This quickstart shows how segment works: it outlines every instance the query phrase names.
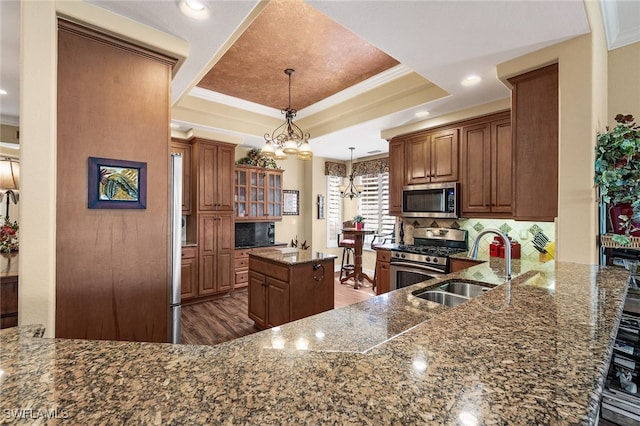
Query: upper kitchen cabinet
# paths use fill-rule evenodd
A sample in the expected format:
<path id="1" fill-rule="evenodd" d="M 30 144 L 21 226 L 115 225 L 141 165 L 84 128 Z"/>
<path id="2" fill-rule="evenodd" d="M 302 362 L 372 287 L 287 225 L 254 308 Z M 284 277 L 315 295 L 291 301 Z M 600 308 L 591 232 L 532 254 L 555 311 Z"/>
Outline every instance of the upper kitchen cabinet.
<path id="1" fill-rule="evenodd" d="M 247 166 L 241 165 L 236 167 L 235 175 L 234 206 L 236 221 L 273 221 L 282 219 L 282 189 L 283 171 L 252 166 Z"/>
<path id="2" fill-rule="evenodd" d="M 170 149 L 171 153 L 180 153 L 183 159 L 182 202 L 182 215 L 190 215 L 192 211 L 191 200 L 191 174 L 192 166 L 191 162 L 192 158 L 192 147 L 190 142 L 173 139 L 171 140 Z"/>
<path id="3" fill-rule="evenodd" d="M 463 126 L 461 132 L 461 212 L 463 217 L 510 217 L 512 213 L 512 182 L 513 178 L 512 161 L 512 133 L 510 115 L 509 111 L 474 120 Z"/>
<path id="4" fill-rule="evenodd" d="M 440 182 L 454 182 L 458 180 L 458 128 L 421 133 L 407 137 L 405 143 L 406 184 L 410 185 Z"/>
<path id="5" fill-rule="evenodd" d="M 402 191 L 405 184 L 404 161 L 404 140 L 400 139 L 393 139 L 389 145 L 389 215 L 400 216 L 402 215 Z"/>
<path id="6" fill-rule="evenodd" d="M 555 64 L 508 79 L 512 86 L 513 160 L 513 167 L 517 172 L 514 181 L 513 195 L 514 207 L 514 218 L 518 220 L 530 220 L 553 221 L 558 213 L 558 135 L 559 121 L 558 98 L 558 65 Z"/>
<path id="7" fill-rule="evenodd" d="M 233 211 L 233 189 L 235 145 L 193 138 L 193 145 L 194 163 L 198 165 L 193 181 L 197 188 L 194 192 L 198 201 L 198 210 L 202 212 L 215 211 Z"/>

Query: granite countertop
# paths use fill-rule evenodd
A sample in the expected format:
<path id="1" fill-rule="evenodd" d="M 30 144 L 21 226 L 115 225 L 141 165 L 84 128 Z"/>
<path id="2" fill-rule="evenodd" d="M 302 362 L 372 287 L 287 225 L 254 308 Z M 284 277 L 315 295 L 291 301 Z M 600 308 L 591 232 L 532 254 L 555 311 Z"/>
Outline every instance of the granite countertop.
<path id="1" fill-rule="evenodd" d="M 337 258 L 337 255 L 332 254 L 328 254 L 295 248 L 270 248 L 264 247 L 252 251 L 249 255 L 251 257 L 255 257 L 290 265 L 295 265 L 320 261 L 324 260 Z"/>
<path id="2" fill-rule="evenodd" d="M 34 338 L 31 330 L 22 327 L 0 330 L 0 411 L 12 421 L 17 410 L 55 410 L 75 424 L 103 423 L 268 424 L 595 424 L 600 396 L 626 292 L 627 273 L 621 269 L 555 262 L 541 263 L 514 261 L 514 278 L 509 286 L 505 283 L 453 309 L 412 296 L 412 292 L 453 279 L 502 284 L 504 260 L 484 263 L 437 280 L 418 284 L 216 346 L 203 346 Z M 20 417 L 26 423 L 33 423 L 32 418 Z"/>
<path id="3" fill-rule="evenodd" d="M 236 246 L 235 248 L 236 250 L 241 249 L 245 249 L 266 248 L 285 247 L 289 244 L 288 243 L 282 242 L 275 242 L 272 244 L 265 245 L 263 244 L 254 245 Z"/>

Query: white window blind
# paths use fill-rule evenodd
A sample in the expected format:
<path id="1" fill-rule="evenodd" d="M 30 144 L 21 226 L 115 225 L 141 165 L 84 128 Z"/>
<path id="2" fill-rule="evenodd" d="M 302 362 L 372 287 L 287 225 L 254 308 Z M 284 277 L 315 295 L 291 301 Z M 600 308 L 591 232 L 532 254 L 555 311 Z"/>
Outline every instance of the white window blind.
<path id="1" fill-rule="evenodd" d="M 342 200 L 340 196 L 339 187 L 342 181 L 342 178 L 337 176 L 327 176 L 327 203 L 326 210 L 327 232 L 327 247 L 338 247 L 337 237 L 342 228 Z"/>
<path id="2" fill-rule="evenodd" d="M 373 230 L 380 234 L 387 234 L 394 231 L 395 217 L 389 215 L 389 173 L 380 173 L 380 174 L 360 176 L 360 184 L 363 188 L 359 209 L 360 213 L 364 217 L 365 228 Z M 369 248 L 374 235 L 369 235 L 365 237 L 365 248 Z"/>

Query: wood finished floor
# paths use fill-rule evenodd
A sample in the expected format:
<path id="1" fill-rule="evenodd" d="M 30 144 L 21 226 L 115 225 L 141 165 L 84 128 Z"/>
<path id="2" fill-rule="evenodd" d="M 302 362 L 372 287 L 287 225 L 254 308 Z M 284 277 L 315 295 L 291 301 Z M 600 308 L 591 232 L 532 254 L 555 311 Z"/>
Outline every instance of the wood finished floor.
<path id="1" fill-rule="evenodd" d="M 246 289 L 233 292 L 229 295 L 213 300 L 193 305 L 182 306 L 182 344 L 214 345 L 260 331 L 248 317 L 248 293 Z M 370 298 L 375 295 L 370 285 L 353 290 L 352 281 L 340 284 L 337 272 L 334 279 L 335 298 L 334 303 L 336 308 L 346 306 Z"/>

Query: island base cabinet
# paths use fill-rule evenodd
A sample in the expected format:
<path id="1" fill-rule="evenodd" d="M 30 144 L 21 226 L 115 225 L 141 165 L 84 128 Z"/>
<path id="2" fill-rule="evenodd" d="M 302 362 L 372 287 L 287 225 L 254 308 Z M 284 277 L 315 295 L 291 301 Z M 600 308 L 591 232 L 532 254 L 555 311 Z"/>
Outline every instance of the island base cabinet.
<path id="1" fill-rule="evenodd" d="M 289 305 L 290 303 L 289 284 L 287 283 L 254 271 L 249 272 L 249 294 L 248 298 L 249 310 L 249 316 L 259 328 L 269 328 L 284 324 L 291 321 Z"/>
<path id="2" fill-rule="evenodd" d="M 267 318 L 267 301 L 266 278 L 263 274 L 254 272 L 249 274 L 248 297 L 248 304 L 249 316 L 259 328 L 266 328 Z"/>
<path id="3" fill-rule="evenodd" d="M 269 328 L 281 325 L 291 321 L 292 320 L 290 310 L 290 288 L 289 284 L 266 276 L 267 310 L 267 314 L 266 327 Z"/>
<path id="4" fill-rule="evenodd" d="M 250 257 L 249 266 L 248 306 L 249 316 L 259 328 L 270 328 L 333 309 L 334 305 L 333 268 L 333 259 L 295 265 L 287 265 Z"/>

